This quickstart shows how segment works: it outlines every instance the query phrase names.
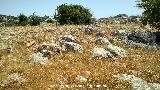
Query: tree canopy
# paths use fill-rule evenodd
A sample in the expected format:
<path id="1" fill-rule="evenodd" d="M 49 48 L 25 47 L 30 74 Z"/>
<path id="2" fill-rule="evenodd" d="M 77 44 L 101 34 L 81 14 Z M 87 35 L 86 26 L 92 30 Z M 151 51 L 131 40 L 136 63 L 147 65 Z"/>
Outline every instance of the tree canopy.
<path id="1" fill-rule="evenodd" d="M 69 4 L 71 5 L 63 4 L 59 6 L 58 6 L 56 10 L 55 17 L 54 16 L 55 20 L 57 20 L 61 25 L 66 24 L 88 24 L 93 23 L 94 19 L 95 18 L 92 18 L 93 15 L 91 14 L 89 9 L 82 7 L 84 6 L 79 5 L 75 5 Z"/>
<path id="2" fill-rule="evenodd" d="M 138 7 L 142 8 L 143 9 L 144 9 L 142 21 L 144 25 L 145 25 L 149 24 L 150 26 L 155 28 L 159 30 L 160 30 L 160 0 L 139 0 Z"/>
<path id="3" fill-rule="evenodd" d="M 28 17 L 23 14 L 20 14 L 18 17 L 18 25 L 24 26 L 28 24 Z"/>

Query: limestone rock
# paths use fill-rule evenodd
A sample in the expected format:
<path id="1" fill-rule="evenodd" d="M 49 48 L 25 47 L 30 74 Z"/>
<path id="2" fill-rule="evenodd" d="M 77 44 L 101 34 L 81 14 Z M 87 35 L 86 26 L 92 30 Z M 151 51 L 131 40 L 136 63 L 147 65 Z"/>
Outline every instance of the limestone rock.
<path id="1" fill-rule="evenodd" d="M 155 42 L 156 38 L 155 34 L 151 33 L 153 32 L 145 31 L 133 31 L 127 36 L 128 40 L 131 40 L 137 43 L 143 43 L 147 44 L 147 43 L 151 45 L 152 44 L 156 42 L 156 40 Z"/>
<path id="2" fill-rule="evenodd" d="M 126 30 L 119 30 L 112 32 L 113 37 L 114 36 L 118 35 L 119 36 L 123 36 L 127 35 L 127 34 Z"/>
<path id="3" fill-rule="evenodd" d="M 91 51 L 92 56 L 95 57 L 107 58 L 112 57 L 112 54 L 108 51 L 103 48 L 93 48 Z"/>
<path id="4" fill-rule="evenodd" d="M 122 48 L 116 46 L 110 45 L 108 45 L 106 49 L 107 50 L 112 54 L 115 56 L 120 56 L 121 57 L 126 55 L 126 51 Z"/>
<path id="5" fill-rule="evenodd" d="M 72 51 L 80 53 L 83 53 L 83 47 L 80 45 L 76 43 L 72 42 L 64 42 L 62 46 L 64 46 L 64 48 L 68 51 Z"/>
<path id="6" fill-rule="evenodd" d="M 155 34 L 153 32 L 147 31 L 142 31 L 144 30 L 140 31 L 133 31 L 128 34 L 124 39 L 125 40 L 123 40 L 126 45 L 126 46 L 130 47 L 139 48 L 143 48 L 152 50 L 156 50 L 159 49 L 159 45 L 157 44 L 156 39 L 157 39 Z"/>
<path id="7" fill-rule="evenodd" d="M 113 75 L 113 77 L 118 78 L 118 79 L 127 81 L 131 83 L 133 88 L 133 90 L 160 90 L 160 84 L 156 83 L 148 83 L 147 81 L 143 80 L 140 78 L 136 77 L 133 75 L 121 74 L 117 74 L 119 75 Z"/>
<path id="8" fill-rule="evenodd" d="M 63 42 L 61 41 L 67 42 L 71 42 L 78 43 L 80 42 L 76 39 L 77 38 L 71 35 L 65 35 L 59 38 L 61 39 L 59 41 Z"/>
<path id="9" fill-rule="evenodd" d="M 33 54 L 29 57 L 28 61 L 33 64 L 46 64 L 50 61 L 49 60 L 47 56 L 44 56 L 46 55 L 39 52 L 38 52 Z"/>
<path id="10" fill-rule="evenodd" d="M 104 45 L 112 45 L 109 41 L 108 39 L 101 37 L 100 37 L 96 39 L 95 44 Z"/>

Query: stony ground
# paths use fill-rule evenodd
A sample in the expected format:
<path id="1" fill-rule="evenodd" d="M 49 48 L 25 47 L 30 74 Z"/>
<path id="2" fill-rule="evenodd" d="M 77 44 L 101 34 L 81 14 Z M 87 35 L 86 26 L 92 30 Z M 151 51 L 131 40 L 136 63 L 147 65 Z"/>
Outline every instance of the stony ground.
<path id="1" fill-rule="evenodd" d="M 105 32 L 104 37 L 111 41 L 113 45 L 123 48 L 126 52 L 126 55 L 122 57 L 102 58 L 93 57 L 90 51 L 94 48 L 105 48 L 107 45 L 98 45 L 94 43 L 96 36 L 96 32 L 94 32 L 90 35 L 86 35 L 84 32 L 85 25 L 69 25 L 71 26 L 66 25 L 57 27 L 52 24 L 41 24 L 43 25 L 33 27 L 29 26 L 21 27 L 12 27 L 0 28 L 0 74 L 0 90 L 16 90 L 20 89 L 27 90 L 55 90 L 59 89 L 66 90 L 73 90 L 77 89 L 84 90 L 98 90 L 96 89 L 103 90 L 144 90 L 147 88 L 152 87 L 148 90 L 159 90 L 160 78 L 160 50 L 150 50 L 142 48 L 130 48 L 126 47 L 121 40 L 117 37 L 111 36 L 111 32 L 118 30 L 120 28 L 124 28 L 128 30 L 133 30 L 140 27 L 137 25 L 108 25 L 102 24 L 102 28 L 99 30 Z M 55 43 L 59 37 L 63 36 L 65 35 L 71 35 L 77 37 L 80 43 L 84 50 L 83 53 L 79 53 L 71 51 L 64 51 L 61 53 L 54 52 L 49 59 L 49 63 L 45 64 L 34 64 L 28 62 L 29 57 L 36 52 L 37 47 L 41 44 L 46 43 Z M 125 79 L 124 77 L 131 74 L 133 78 Z M 135 81 L 139 80 L 140 85 L 136 86 Z M 148 85 L 146 88 L 144 85 Z M 135 78 L 136 80 L 131 80 Z"/>

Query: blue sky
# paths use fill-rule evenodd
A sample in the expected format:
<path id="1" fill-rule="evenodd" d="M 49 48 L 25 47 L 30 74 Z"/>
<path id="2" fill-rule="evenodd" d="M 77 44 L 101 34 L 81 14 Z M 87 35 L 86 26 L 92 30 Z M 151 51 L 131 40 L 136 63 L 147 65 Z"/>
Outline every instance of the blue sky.
<path id="1" fill-rule="evenodd" d="M 136 7 L 136 1 L 138 0 L 0 0 L 0 12 L 1 14 L 12 15 L 16 16 L 22 13 L 26 15 L 30 15 L 34 12 L 36 12 L 37 15 L 44 16 L 44 15 L 53 16 L 55 10 L 57 6 L 64 3 L 73 4 L 78 4 L 83 5 L 83 6 L 88 8 L 91 9 L 92 13 L 93 13 L 94 17 L 99 18 L 101 18 L 115 15 L 120 14 L 137 15 L 141 14 L 142 12 L 142 10 Z"/>

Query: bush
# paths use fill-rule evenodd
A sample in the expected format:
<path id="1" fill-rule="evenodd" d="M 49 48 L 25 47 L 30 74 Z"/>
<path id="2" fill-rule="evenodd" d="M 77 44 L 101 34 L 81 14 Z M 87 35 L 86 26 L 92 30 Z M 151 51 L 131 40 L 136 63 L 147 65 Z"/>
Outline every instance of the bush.
<path id="1" fill-rule="evenodd" d="M 28 17 L 23 14 L 20 14 L 18 17 L 18 25 L 23 26 L 27 25 L 28 23 Z"/>
<path id="2" fill-rule="evenodd" d="M 40 21 L 41 21 L 39 17 L 33 13 L 34 14 L 30 16 L 30 24 L 31 26 L 35 26 L 40 25 Z"/>
<path id="3" fill-rule="evenodd" d="M 155 28 L 159 30 L 160 30 L 160 9 L 159 11 L 160 5 L 160 0 L 140 0 L 138 4 L 139 7 L 144 9 L 142 21 L 143 24 L 145 25 L 149 24 L 150 26 Z"/>
<path id="4" fill-rule="evenodd" d="M 50 18 L 49 18 L 45 21 L 48 23 L 55 23 L 53 22 L 55 21 Z"/>
<path id="5" fill-rule="evenodd" d="M 71 5 L 63 4 L 59 6 L 58 6 L 56 10 L 57 10 L 54 19 L 55 17 L 55 20 L 59 22 L 61 25 L 66 24 L 89 24 L 93 23 L 95 19 L 92 18 L 92 14 L 91 14 L 89 9 L 87 9 L 80 5 L 75 5 L 69 4 Z"/>
<path id="6" fill-rule="evenodd" d="M 23 26 L 28 25 L 23 23 L 19 24 L 20 23 L 15 20 L 11 19 L 9 20 L 7 20 L 5 24 L 5 26 L 8 26 L 6 27 L 11 26 L 15 26 L 19 25 Z"/>

